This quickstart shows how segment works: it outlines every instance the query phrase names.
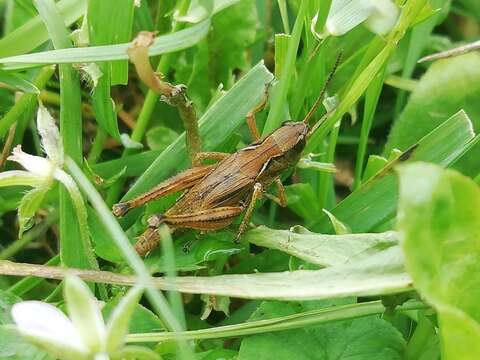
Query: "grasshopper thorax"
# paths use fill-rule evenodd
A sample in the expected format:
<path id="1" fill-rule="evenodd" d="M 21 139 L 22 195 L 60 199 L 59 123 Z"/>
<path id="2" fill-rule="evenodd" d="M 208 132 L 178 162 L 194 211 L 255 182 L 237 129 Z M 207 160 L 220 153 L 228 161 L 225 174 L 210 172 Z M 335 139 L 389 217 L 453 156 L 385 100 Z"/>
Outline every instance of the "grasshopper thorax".
<path id="1" fill-rule="evenodd" d="M 275 141 L 281 150 L 285 153 L 291 150 L 295 150 L 301 153 L 305 145 L 305 141 L 308 130 L 308 126 L 303 122 L 297 122 L 289 121 L 284 123 L 281 127 L 274 131 L 271 136 L 275 139 Z"/>

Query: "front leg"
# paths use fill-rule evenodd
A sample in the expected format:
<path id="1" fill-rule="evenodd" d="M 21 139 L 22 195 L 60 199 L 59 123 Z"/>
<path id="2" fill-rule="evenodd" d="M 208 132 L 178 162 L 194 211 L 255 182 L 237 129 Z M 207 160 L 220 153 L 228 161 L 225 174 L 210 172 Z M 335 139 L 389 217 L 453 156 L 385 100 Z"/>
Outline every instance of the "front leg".
<path id="1" fill-rule="evenodd" d="M 264 195 L 266 198 L 273 201 L 282 207 L 286 207 L 287 205 L 287 200 L 285 190 L 285 188 L 279 177 L 275 179 L 275 184 L 277 185 L 278 193 L 278 197 L 274 195 L 266 193 Z"/>

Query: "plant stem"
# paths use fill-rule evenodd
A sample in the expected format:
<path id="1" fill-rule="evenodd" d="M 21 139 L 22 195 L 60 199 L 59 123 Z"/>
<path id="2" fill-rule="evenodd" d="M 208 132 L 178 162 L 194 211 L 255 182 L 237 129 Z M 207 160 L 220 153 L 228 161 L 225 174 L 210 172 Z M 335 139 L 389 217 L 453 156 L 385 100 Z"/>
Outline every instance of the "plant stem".
<path id="1" fill-rule="evenodd" d="M 32 276 L 25 277 L 10 287 L 8 291 L 18 296 L 23 297 L 23 295 L 44 281 L 44 279 L 42 278 Z M 44 265 L 39 266 L 58 266 L 60 263 L 60 258 L 58 254 L 52 258 Z"/>
<path id="2" fill-rule="evenodd" d="M 156 312 L 167 330 L 177 332 L 181 331 L 182 327 L 178 320 L 176 319 L 165 298 L 156 288 L 154 283 L 143 261 L 135 251 L 121 227 L 108 208 L 100 195 L 81 170 L 71 158 L 66 158 L 66 165 L 72 176 L 91 202 L 105 228 L 110 234 L 117 246 L 121 251 L 126 261 L 136 274 L 138 283 L 146 289 L 146 294 Z M 192 351 L 183 341 L 179 343 L 182 354 L 188 354 Z"/>

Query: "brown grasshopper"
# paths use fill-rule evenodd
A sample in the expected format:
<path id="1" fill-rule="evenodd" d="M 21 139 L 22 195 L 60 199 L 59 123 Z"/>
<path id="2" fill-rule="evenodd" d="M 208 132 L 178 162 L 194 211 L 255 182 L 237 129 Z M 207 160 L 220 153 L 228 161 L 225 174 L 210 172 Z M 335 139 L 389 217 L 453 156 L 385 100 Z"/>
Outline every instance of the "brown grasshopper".
<path id="1" fill-rule="evenodd" d="M 246 230 L 257 200 L 263 195 L 273 200 L 283 207 L 287 205 L 284 188 L 279 176 L 287 169 L 295 165 L 299 160 L 306 143 L 306 139 L 316 128 L 320 124 L 321 120 L 309 131 L 308 122 L 318 107 L 326 91 L 327 86 L 334 73 L 339 61 L 337 62 L 329 75 L 321 92 L 315 103 L 303 121 L 295 122 L 286 122 L 279 128 L 263 139 L 261 139 L 255 123 L 255 114 L 263 109 L 266 103 L 266 98 L 247 115 L 247 124 L 256 142 L 232 154 L 213 152 L 196 154 L 199 160 L 209 159 L 220 160 L 217 164 L 193 167 L 174 176 L 161 183 L 149 191 L 131 200 L 113 205 L 113 214 L 121 217 L 129 210 L 143 205 L 148 202 L 175 192 L 186 190 L 171 208 L 163 214 L 152 215 L 148 220 L 148 228 L 138 239 L 134 249 L 143 256 L 157 246 L 160 239 L 157 229 L 162 224 L 168 225 L 172 231 L 177 228 L 187 228 L 205 231 L 222 229 L 230 225 L 236 217 L 245 212 L 235 238 L 236 242 Z M 273 182 L 278 186 L 278 197 L 264 193 Z"/>

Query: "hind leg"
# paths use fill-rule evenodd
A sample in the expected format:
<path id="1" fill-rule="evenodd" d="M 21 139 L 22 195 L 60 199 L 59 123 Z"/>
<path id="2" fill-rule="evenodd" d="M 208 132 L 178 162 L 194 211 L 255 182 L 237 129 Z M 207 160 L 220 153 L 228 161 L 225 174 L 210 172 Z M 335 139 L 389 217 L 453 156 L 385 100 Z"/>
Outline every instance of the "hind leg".
<path id="1" fill-rule="evenodd" d="M 221 229 L 227 227 L 232 222 L 234 218 L 241 214 L 244 208 L 228 206 L 202 210 L 196 212 L 178 215 L 166 215 L 160 214 L 152 215 L 148 220 L 148 227 L 143 234 L 139 237 L 135 247 L 139 255 L 143 256 L 155 248 L 161 240 L 157 230 L 160 225 L 164 224 L 168 225 L 172 230 L 178 228 L 187 228 L 205 231 Z"/>

